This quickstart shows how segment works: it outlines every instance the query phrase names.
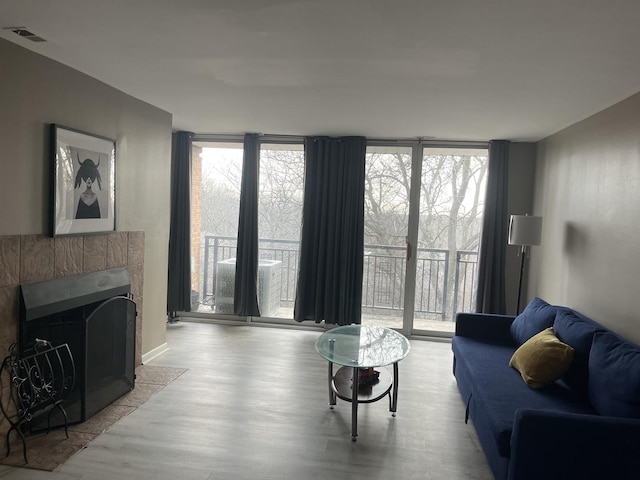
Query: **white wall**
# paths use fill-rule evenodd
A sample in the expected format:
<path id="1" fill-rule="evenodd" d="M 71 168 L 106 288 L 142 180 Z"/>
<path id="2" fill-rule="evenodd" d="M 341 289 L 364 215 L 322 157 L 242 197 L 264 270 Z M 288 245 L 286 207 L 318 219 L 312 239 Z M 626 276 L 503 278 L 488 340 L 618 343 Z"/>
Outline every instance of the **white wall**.
<path id="1" fill-rule="evenodd" d="M 171 131 L 172 119 L 171 114 L 136 99 L 84 74 L 11 43 L 0 39 L 0 57 L 2 64 L 0 81 L 0 235 L 48 234 L 49 152 L 49 124 L 54 123 L 117 139 L 116 229 L 123 231 L 145 231 L 145 264 L 143 302 L 142 349 L 145 353 L 165 343 L 167 260 L 170 205 L 169 199 Z"/>
<path id="2" fill-rule="evenodd" d="M 535 213 L 544 216 L 542 244 L 532 255 L 531 294 L 535 294 L 555 304 L 566 305 L 576 309 L 634 341 L 640 343 L 640 312 L 639 303 L 640 248 L 640 94 L 636 94 L 620 103 L 564 130 L 538 143 L 535 200 Z"/>

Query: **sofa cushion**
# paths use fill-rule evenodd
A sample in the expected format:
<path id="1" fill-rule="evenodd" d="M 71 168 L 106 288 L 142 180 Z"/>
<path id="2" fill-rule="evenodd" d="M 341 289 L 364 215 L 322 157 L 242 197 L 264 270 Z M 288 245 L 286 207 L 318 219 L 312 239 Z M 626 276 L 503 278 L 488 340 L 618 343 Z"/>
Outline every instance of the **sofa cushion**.
<path id="1" fill-rule="evenodd" d="M 533 388 L 542 388 L 555 382 L 566 372 L 573 358 L 573 349 L 558 339 L 555 335 L 552 327 L 550 327 L 533 336 L 516 350 L 510 360 L 509 365 L 519 371 L 526 384 Z"/>
<path id="2" fill-rule="evenodd" d="M 594 336 L 589 358 L 589 379 L 588 388 L 590 401 L 599 414 L 608 416 L 640 418 L 640 347 L 622 339 L 610 332 L 598 332 Z"/>
<path id="3" fill-rule="evenodd" d="M 574 357 L 570 366 L 562 378 L 568 387 L 586 397 L 588 394 L 588 380 L 589 374 L 588 369 L 589 355 L 594 334 L 605 329 L 593 321 L 568 308 L 559 308 L 553 325 L 554 331 L 559 340 L 574 348 Z"/>
<path id="4" fill-rule="evenodd" d="M 511 334 L 516 345 L 520 346 L 532 337 L 543 330 L 553 325 L 558 307 L 551 305 L 536 296 L 526 307 L 522 313 L 515 318 L 510 328 Z"/>

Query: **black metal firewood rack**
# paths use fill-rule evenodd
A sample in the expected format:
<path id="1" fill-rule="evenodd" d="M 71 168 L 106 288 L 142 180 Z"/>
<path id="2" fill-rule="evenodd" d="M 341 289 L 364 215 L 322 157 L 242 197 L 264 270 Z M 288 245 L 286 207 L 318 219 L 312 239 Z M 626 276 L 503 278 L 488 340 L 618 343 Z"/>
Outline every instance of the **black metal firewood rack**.
<path id="1" fill-rule="evenodd" d="M 64 418 L 65 435 L 69 438 L 67 426 L 67 414 L 62 404 L 73 389 L 75 381 L 75 364 L 69 347 L 67 343 L 53 347 L 49 341 L 37 339 L 32 349 L 20 353 L 17 344 L 12 344 L 9 350 L 9 355 L 4 359 L 0 372 L 0 388 L 5 398 L 0 399 L 0 407 L 10 426 L 6 436 L 6 456 L 10 455 L 10 435 L 14 430 L 22 440 L 24 461 L 28 464 L 25 431 L 32 420 L 47 414 L 47 434 L 49 430 L 51 414 L 55 409 L 59 410 Z M 6 385 L 1 384 L 8 378 L 9 388 L 5 390 Z"/>

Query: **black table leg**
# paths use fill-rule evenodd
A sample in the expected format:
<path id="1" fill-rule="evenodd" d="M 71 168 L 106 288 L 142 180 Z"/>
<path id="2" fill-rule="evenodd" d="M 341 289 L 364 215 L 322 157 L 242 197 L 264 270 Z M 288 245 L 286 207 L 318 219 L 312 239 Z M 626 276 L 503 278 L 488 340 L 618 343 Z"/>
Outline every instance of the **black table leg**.
<path id="1" fill-rule="evenodd" d="M 396 416 L 397 406 L 398 387 L 399 375 L 398 364 L 397 362 L 393 364 L 393 376 L 392 399 L 392 403 L 391 408 L 392 416 L 394 417 Z"/>
<path id="2" fill-rule="evenodd" d="M 357 424 L 358 402 L 359 374 L 359 369 L 356 367 L 353 368 L 352 387 L 352 441 L 356 441 L 357 435 Z"/>
<path id="3" fill-rule="evenodd" d="M 328 379 L 329 401 L 329 405 L 331 410 L 336 404 L 336 394 L 334 390 L 333 383 L 333 363 L 328 361 Z"/>

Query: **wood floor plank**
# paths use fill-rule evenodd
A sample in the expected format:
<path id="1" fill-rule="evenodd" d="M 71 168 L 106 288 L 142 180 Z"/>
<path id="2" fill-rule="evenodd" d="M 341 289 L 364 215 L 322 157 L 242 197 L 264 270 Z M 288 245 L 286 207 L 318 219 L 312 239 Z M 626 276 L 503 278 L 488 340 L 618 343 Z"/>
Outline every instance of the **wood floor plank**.
<path id="1" fill-rule="evenodd" d="M 325 362 L 315 351 L 314 344 L 320 333 L 316 331 L 180 322 L 168 326 L 167 339 L 170 349 L 149 364 L 189 369 L 182 375 L 52 473 L 12 468 L 0 469 L 0 478 L 11 480 L 36 479 L 84 480 L 141 479 L 176 479 L 199 480 L 228 479 L 347 479 L 351 480 L 368 479 L 460 479 L 483 480 L 493 478 L 472 425 L 464 425 L 464 406 L 451 372 L 452 355 L 449 343 L 413 340 L 411 354 L 401 362 L 397 418 L 388 413 L 388 400 L 360 406 L 357 442 L 351 442 L 351 404 L 339 400 L 335 409 L 329 410 Z"/>

